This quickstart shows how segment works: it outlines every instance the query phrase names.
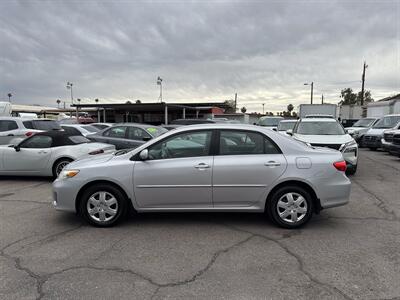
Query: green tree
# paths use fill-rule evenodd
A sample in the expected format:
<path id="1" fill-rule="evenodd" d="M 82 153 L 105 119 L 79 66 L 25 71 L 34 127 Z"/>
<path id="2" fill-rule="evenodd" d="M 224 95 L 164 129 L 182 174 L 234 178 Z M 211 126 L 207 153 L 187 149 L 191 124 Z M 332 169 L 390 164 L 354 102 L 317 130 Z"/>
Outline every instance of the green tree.
<path id="1" fill-rule="evenodd" d="M 338 103 L 341 105 L 360 105 L 361 103 L 361 95 L 362 95 L 361 91 L 357 93 L 353 92 L 354 91 L 350 88 L 346 88 L 341 90 L 341 94 L 340 98 L 343 99 Z M 364 91 L 364 103 L 368 103 L 374 101 L 373 97 L 372 99 L 371 91 Z"/>
<path id="2" fill-rule="evenodd" d="M 247 110 L 246 107 L 242 107 L 241 110 L 242 113 L 246 113 Z"/>
<path id="3" fill-rule="evenodd" d="M 227 100 L 223 102 L 225 103 L 224 104 L 228 106 L 225 110 L 225 113 L 234 113 L 236 112 L 235 107 L 235 101 L 233 100 Z"/>
<path id="4" fill-rule="evenodd" d="M 293 111 L 294 107 L 292 104 L 289 104 L 287 107 L 288 112 L 291 113 Z"/>

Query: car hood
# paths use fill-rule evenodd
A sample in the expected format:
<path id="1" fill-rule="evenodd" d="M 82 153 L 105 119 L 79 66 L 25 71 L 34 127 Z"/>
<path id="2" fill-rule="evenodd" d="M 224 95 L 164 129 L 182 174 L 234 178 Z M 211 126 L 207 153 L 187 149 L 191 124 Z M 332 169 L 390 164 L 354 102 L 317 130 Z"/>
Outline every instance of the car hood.
<path id="1" fill-rule="evenodd" d="M 384 131 L 389 129 L 391 128 L 376 129 L 372 128 L 368 130 L 366 134 L 367 135 L 374 135 L 379 136 L 383 135 Z"/>
<path id="2" fill-rule="evenodd" d="M 343 144 L 352 141 L 353 139 L 349 134 L 341 135 L 306 135 L 294 134 L 293 137 L 299 140 L 312 144 Z"/>
<path id="3" fill-rule="evenodd" d="M 68 168 L 71 169 L 75 168 L 84 167 L 90 165 L 95 165 L 99 164 L 104 163 L 110 160 L 114 157 L 114 154 L 102 154 L 86 156 L 83 158 L 78 159 L 68 165 Z"/>

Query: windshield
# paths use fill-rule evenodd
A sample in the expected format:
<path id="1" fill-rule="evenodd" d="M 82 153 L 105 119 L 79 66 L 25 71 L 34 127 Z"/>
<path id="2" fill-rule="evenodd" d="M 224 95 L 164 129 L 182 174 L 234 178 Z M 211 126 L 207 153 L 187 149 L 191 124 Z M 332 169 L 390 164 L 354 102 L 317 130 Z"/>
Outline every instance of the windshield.
<path id="1" fill-rule="evenodd" d="M 79 144 L 88 143 L 92 142 L 90 140 L 82 136 L 70 136 L 67 138 L 75 144 Z"/>
<path id="2" fill-rule="evenodd" d="M 375 120 L 376 119 L 361 119 L 359 120 L 355 123 L 354 123 L 352 127 L 363 127 L 365 128 L 371 126 L 372 124 Z"/>
<path id="3" fill-rule="evenodd" d="M 147 127 L 145 130 L 149 133 L 154 137 L 157 137 L 167 132 L 168 132 L 168 130 L 162 127 Z"/>
<path id="4" fill-rule="evenodd" d="M 90 132 L 94 132 L 92 133 L 97 132 L 101 130 L 91 125 L 85 125 L 81 127 L 83 128 Z"/>
<path id="5" fill-rule="evenodd" d="M 306 135 L 344 135 L 345 133 L 344 129 L 343 128 L 339 123 L 335 122 L 322 122 L 314 121 L 312 122 L 300 122 L 297 128 L 297 129 L 296 133 Z"/>
<path id="6" fill-rule="evenodd" d="M 279 122 L 283 119 L 281 118 L 271 118 L 265 117 L 267 118 L 260 118 L 259 123 L 260 126 L 278 126 Z"/>
<path id="7" fill-rule="evenodd" d="M 400 115 L 398 116 L 388 116 L 384 117 L 377 122 L 373 127 L 374 128 L 378 129 L 393 128 L 399 121 L 400 123 Z"/>
<path id="8" fill-rule="evenodd" d="M 288 130 L 293 129 L 297 121 L 292 121 L 294 122 L 280 122 L 277 129 L 279 130 L 277 131 L 284 131 Z"/>
<path id="9" fill-rule="evenodd" d="M 34 129 L 41 130 L 46 130 L 44 131 L 53 130 L 61 130 L 61 128 L 59 124 L 55 121 L 51 120 L 33 120 L 32 122 Z"/>

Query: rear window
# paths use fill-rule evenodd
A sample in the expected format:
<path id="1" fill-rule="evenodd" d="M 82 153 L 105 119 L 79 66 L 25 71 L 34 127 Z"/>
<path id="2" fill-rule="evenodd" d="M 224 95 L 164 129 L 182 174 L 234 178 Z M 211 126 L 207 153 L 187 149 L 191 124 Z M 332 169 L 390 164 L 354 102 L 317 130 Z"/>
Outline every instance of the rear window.
<path id="1" fill-rule="evenodd" d="M 23 121 L 23 124 L 25 128 L 30 129 L 34 129 L 32 121 Z"/>
<path id="2" fill-rule="evenodd" d="M 83 136 L 69 136 L 68 138 L 73 144 L 77 144 L 90 143 L 91 141 Z"/>
<path id="3" fill-rule="evenodd" d="M 51 120 L 34 120 L 32 121 L 33 127 L 32 129 L 42 130 L 46 131 L 51 130 L 60 130 L 61 128 L 59 124 L 55 121 Z"/>
<path id="4" fill-rule="evenodd" d="M 15 121 L 7 120 L 0 120 L 0 132 L 2 132 L 12 130 L 18 129 L 18 126 L 16 122 Z"/>
<path id="5" fill-rule="evenodd" d="M 162 127 L 149 127 L 145 129 L 147 130 L 146 131 L 152 135 L 153 137 L 157 137 L 167 132 L 168 130 Z"/>
<path id="6" fill-rule="evenodd" d="M 81 127 L 87 130 L 87 131 L 95 133 L 96 132 L 100 131 L 99 129 L 91 125 L 85 125 Z"/>

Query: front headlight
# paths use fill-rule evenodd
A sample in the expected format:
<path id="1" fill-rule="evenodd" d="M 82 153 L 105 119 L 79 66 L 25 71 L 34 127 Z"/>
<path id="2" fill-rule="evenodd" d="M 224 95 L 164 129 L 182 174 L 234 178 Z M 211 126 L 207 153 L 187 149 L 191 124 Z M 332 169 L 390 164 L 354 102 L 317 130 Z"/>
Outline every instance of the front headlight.
<path id="1" fill-rule="evenodd" d="M 345 144 L 345 148 L 352 148 L 357 146 L 357 142 L 355 140 L 351 140 L 353 141 L 348 142 Z"/>
<path id="2" fill-rule="evenodd" d="M 75 176 L 79 173 L 79 170 L 64 170 L 59 174 L 58 179 L 64 179 L 71 178 Z"/>

